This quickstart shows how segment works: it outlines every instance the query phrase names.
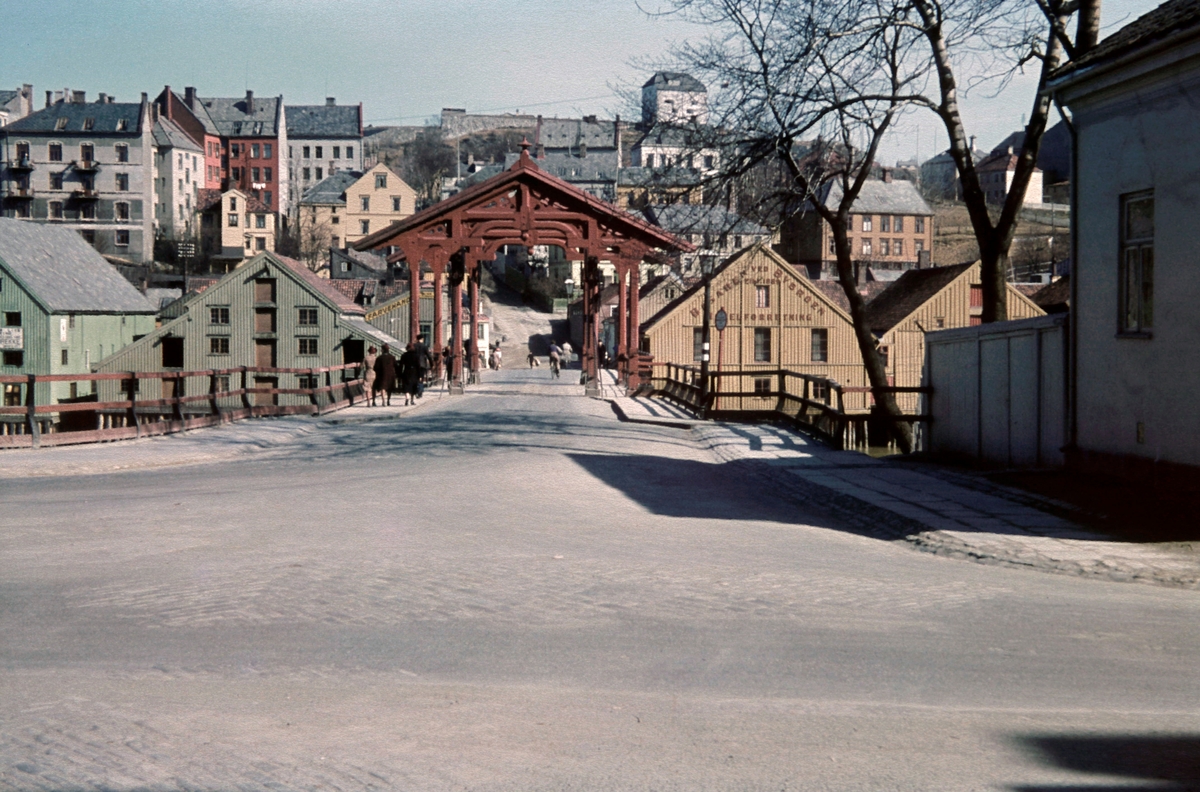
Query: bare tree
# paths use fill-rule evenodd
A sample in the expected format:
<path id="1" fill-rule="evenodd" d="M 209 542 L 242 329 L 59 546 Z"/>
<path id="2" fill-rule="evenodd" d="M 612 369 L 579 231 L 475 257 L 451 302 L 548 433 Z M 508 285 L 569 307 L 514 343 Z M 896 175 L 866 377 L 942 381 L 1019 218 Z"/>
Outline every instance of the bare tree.
<path id="1" fill-rule="evenodd" d="M 436 127 L 429 127 L 424 130 L 412 141 L 404 145 L 402 158 L 399 163 L 401 177 L 416 190 L 421 207 L 426 207 L 440 200 L 443 177 L 453 174 L 456 168 L 455 148 L 444 142 L 440 128 Z"/>
<path id="2" fill-rule="evenodd" d="M 670 11 L 710 26 L 712 34 L 702 41 L 685 44 L 674 52 L 674 61 L 719 90 L 710 100 L 709 140 L 701 128 L 690 130 L 701 146 L 721 150 L 719 166 L 705 176 L 706 192 L 719 195 L 751 185 L 739 195 L 739 208 L 757 218 L 783 218 L 802 211 L 816 212 L 832 229 L 839 281 L 848 301 L 858 347 L 878 406 L 895 419 L 903 415 L 888 388 L 885 366 L 866 318 L 849 240 L 852 207 L 872 172 L 879 146 L 898 116 L 917 100 L 932 65 L 917 49 L 922 41 L 915 27 L 895 23 L 905 9 L 879 0 L 672 0 Z M 899 446 L 906 451 L 912 448 L 911 426 L 897 421 Z"/>

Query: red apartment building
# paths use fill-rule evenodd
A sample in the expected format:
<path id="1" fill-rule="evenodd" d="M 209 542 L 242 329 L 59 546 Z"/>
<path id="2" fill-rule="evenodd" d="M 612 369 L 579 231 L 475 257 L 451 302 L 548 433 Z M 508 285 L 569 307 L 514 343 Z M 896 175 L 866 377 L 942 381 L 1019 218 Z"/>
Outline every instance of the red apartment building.
<path id="1" fill-rule="evenodd" d="M 155 100 L 160 117 L 168 118 L 179 126 L 204 152 L 205 167 L 203 182 L 203 188 L 221 190 L 223 176 L 222 153 L 222 142 L 217 126 L 198 103 L 194 88 L 187 87 L 183 99 L 171 90 L 170 86 L 166 86 Z"/>

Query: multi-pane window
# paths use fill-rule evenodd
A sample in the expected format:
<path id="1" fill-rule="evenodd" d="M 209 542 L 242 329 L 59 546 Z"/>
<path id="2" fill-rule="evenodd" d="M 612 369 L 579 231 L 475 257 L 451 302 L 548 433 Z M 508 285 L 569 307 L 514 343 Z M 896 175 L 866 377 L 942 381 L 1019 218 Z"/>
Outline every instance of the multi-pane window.
<path id="1" fill-rule="evenodd" d="M 270 167 L 265 167 L 263 170 L 263 181 L 270 183 L 273 179 L 273 169 Z"/>
<path id="2" fill-rule="evenodd" d="M 924 240 L 914 240 L 914 252 L 919 253 L 925 250 L 924 244 Z"/>
<path id="3" fill-rule="evenodd" d="M 818 380 L 812 382 L 811 389 L 811 397 L 813 400 L 828 404 L 830 395 L 830 386 L 828 380 Z"/>
<path id="4" fill-rule="evenodd" d="M 360 196 L 361 210 L 365 212 L 370 211 L 370 196 Z"/>
<path id="5" fill-rule="evenodd" d="M 129 162 L 129 149 L 127 145 L 122 144 L 118 144 L 114 147 L 115 149 L 116 159 L 118 163 L 125 163 Z"/>
<path id="6" fill-rule="evenodd" d="M 266 238 L 261 236 L 255 238 L 255 249 L 259 251 L 264 251 L 266 246 Z"/>
<path id="7" fill-rule="evenodd" d="M 375 176 L 375 187 L 378 189 L 386 189 L 387 185 L 387 174 L 383 173 L 377 173 Z"/>
<path id="8" fill-rule="evenodd" d="M 256 183 L 261 181 L 261 169 L 258 167 L 251 167 L 251 180 Z"/>
<path id="9" fill-rule="evenodd" d="M 864 238 L 862 241 L 861 251 L 863 255 L 868 256 L 872 254 L 872 240 Z"/>
<path id="10" fill-rule="evenodd" d="M 891 231 L 891 217 L 887 215 L 881 215 L 879 224 L 881 232 L 890 233 Z"/>
<path id="11" fill-rule="evenodd" d="M 217 325 L 230 325 L 230 308 L 227 306 L 210 306 L 210 323 Z"/>
<path id="12" fill-rule="evenodd" d="M 703 353 L 703 328 L 696 327 L 698 328 L 693 328 L 693 361 L 701 361 Z"/>
<path id="13" fill-rule="evenodd" d="M 210 354 L 215 355 L 226 355 L 230 354 L 230 341 L 229 337 L 210 337 Z"/>
<path id="14" fill-rule="evenodd" d="M 48 145 L 48 160 L 55 162 L 61 162 L 63 159 L 63 155 L 62 144 L 58 143 L 52 143 Z"/>
<path id="15" fill-rule="evenodd" d="M 272 156 L 273 147 L 271 143 L 264 143 L 263 146 L 263 158 L 271 158 Z"/>
<path id="16" fill-rule="evenodd" d="M 318 387 L 318 377 L 315 375 L 298 375 L 298 388 L 305 389 L 314 389 Z"/>
<path id="17" fill-rule="evenodd" d="M 771 328 L 754 328 L 754 362 L 770 362 L 772 358 L 771 353 Z"/>
<path id="18" fill-rule="evenodd" d="M 251 144 L 251 157 L 257 159 L 260 155 L 260 148 L 259 144 Z"/>
<path id="19" fill-rule="evenodd" d="M 400 212 L 402 204 L 401 203 L 401 197 L 397 196 L 393 196 L 392 199 L 393 212 Z"/>
<path id="20" fill-rule="evenodd" d="M 332 157 L 333 159 L 337 159 L 341 157 L 340 150 L 340 146 L 332 146 L 332 152 L 333 150 Z"/>
<path id="21" fill-rule="evenodd" d="M 228 227 L 238 227 L 239 223 L 239 217 L 236 212 L 232 212 L 228 214 L 227 221 Z"/>
<path id="22" fill-rule="evenodd" d="M 48 207 L 50 219 L 63 219 L 63 203 L 60 201 L 50 201 Z"/>
<path id="23" fill-rule="evenodd" d="M 872 215 L 862 215 L 862 221 L 861 230 L 865 232 L 873 231 Z"/>
<path id="24" fill-rule="evenodd" d="M 118 202 L 114 204 L 114 216 L 116 220 L 127 221 L 130 219 L 130 205 L 126 202 Z"/>
<path id="25" fill-rule="evenodd" d="M 346 146 L 346 158 L 351 159 L 354 157 L 353 151 L 353 146 Z"/>
<path id="26" fill-rule="evenodd" d="M 80 159 L 85 162 L 91 162 L 95 160 L 94 151 L 94 144 L 81 144 L 80 149 Z"/>
<path id="27" fill-rule="evenodd" d="M 1129 334 L 1148 333 L 1153 327 L 1154 196 L 1152 191 L 1121 196 L 1120 305 L 1119 332 Z"/>
<path id="28" fill-rule="evenodd" d="M 298 309 L 298 324 L 304 326 L 314 326 L 318 324 L 318 312 L 317 308 L 311 307 L 302 307 Z"/>
<path id="29" fill-rule="evenodd" d="M 129 175 L 125 173 L 118 173 L 116 176 L 116 189 L 119 191 L 128 191 L 129 187 Z"/>
<path id="30" fill-rule="evenodd" d="M 885 256 L 890 255 L 890 240 L 886 238 L 880 239 L 880 255 Z"/>
<path id="31" fill-rule="evenodd" d="M 770 285 L 759 285 L 755 287 L 755 308 L 770 308 Z"/>
<path id="32" fill-rule="evenodd" d="M 319 159 L 323 158 L 323 146 L 315 146 L 315 158 Z"/>
<path id="33" fill-rule="evenodd" d="M 315 338 L 300 338 L 298 341 L 298 354 L 303 355 L 314 355 L 318 354 L 318 340 Z"/>
<path id="34" fill-rule="evenodd" d="M 892 245 L 893 243 L 893 255 L 900 256 L 904 255 L 904 245 L 902 239 L 894 239 Z"/>
<path id="35" fill-rule="evenodd" d="M 828 362 L 828 328 L 814 328 L 811 332 L 811 362 Z"/>
<path id="36" fill-rule="evenodd" d="M 366 234 L 370 233 L 369 228 L 370 224 L 368 220 L 361 220 L 360 223 L 360 230 L 362 234 Z"/>
<path id="37" fill-rule="evenodd" d="M 63 190 L 63 172 L 51 172 L 49 175 L 49 183 L 50 189 L 57 190 Z"/>
<path id="38" fill-rule="evenodd" d="M 914 224 L 914 233 L 925 233 L 925 217 L 918 216 L 913 218 Z"/>
<path id="39" fill-rule="evenodd" d="M 761 378 L 754 378 L 753 383 L 753 391 L 756 396 L 767 396 L 771 394 L 771 378 L 767 377 L 763 377 Z"/>
<path id="40" fill-rule="evenodd" d="M 903 233 L 904 229 L 904 216 L 894 216 L 892 220 L 893 233 Z"/>
<path id="41" fill-rule="evenodd" d="M 255 227 L 259 229 L 266 229 L 266 214 L 255 214 Z"/>
<path id="42" fill-rule="evenodd" d="M 130 231 L 122 229 L 115 231 L 115 244 L 120 247 L 128 247 L 130 243 Z"/>
<path id="43" fill-rule="evenodd" d="M 310 158 L 310 146 L 302 146 L 302 158 Z"/>

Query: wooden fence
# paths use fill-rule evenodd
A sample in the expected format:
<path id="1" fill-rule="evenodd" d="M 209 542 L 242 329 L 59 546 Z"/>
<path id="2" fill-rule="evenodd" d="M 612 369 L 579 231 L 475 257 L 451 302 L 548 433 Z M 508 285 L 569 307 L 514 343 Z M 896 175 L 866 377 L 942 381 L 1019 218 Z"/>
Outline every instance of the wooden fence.
<path id="1" fill-rule="evenodd" d="M 780 369 L 770 370 L 710 370 L 710 391 L 705 402 L 699 367 L 664 363 L 650 363 L 652 393 L 673 401 L 699 416 L 720 420 L 760 420 L 782 421 L 819 437 L 839 449 L 894 445 L 892 425 L 897 422 L 913 423 L 916 448 L 920 449 L 929 414 L 908 414 L 896 419 L 878 410 L 850 412 L 845 409 L 845 395 L 858 393 L 874 396 L 874 388 L 845 386 L 827 378 Z M 929 394 L 929 387 L 885 387 L 881 392 Z"/>
<path id="2" fill-rule="evenodd" d="M 23 385 L 24 404 L 0 406 L 0 449 L 65 445 L 168 434 L 253 417 L 299 414 L 319 415 L 349 406 L 362 397 L 362 380 L 356 376 L 360 365 L 355 363 L 329 367 L 305 368 L 245 367 L 191 371 L 129 372 L 81 374 L 0 376 L 0 385 Z M 93 394 L 65 402 L 37 404 L 38 385 L 54 383 L 90 383 Z M 265 386 L 251 382 L 255 375 L 290 374 L 308 378 L 311 387 L 285 388 Z M 142 383 L 157 380 L 175 396 L 161 398 L 138 399 Z M 124 400 L 98 402 L 101 382 L 117 380 Z M 207 392 L 184 396 L 187 380 L 204 377 L 208 382 Z M 307 396 L 307 403 L 278 405 L 279 395 Z M 231 388 L 236 376 L 239 387 Z"/>

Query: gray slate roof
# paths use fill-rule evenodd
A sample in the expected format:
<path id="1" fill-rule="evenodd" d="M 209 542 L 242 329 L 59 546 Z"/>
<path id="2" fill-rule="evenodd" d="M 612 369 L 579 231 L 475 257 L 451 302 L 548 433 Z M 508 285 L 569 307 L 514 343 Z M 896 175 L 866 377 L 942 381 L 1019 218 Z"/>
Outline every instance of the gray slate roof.
<path id="1" fill-rule="evenodd" d="M 360 125 L 359 106 L 319 105 L 287 105 L 285 114 L 288 139 L 360 138 L 362 134 Z"/>
<path id="2" fill-rule="evenodd" d="M 603 120 L 563 119 L 543 119 L 538 142 L 548 150 L 567 149 L 573 152 L 578 152 L 581 143 L 586 145 L 589 151 L 604 149 L 615 150 L 616 146 L 615 133 L 616 129 L 614 121 Z"/>
<path id="3" fill-rule="evenodd" d="M 158 308 L 146 299 L 74 231 L 60 227 L 7 218 L 0 218 L 0 263 L 24 283 L 35 296 L 53 312 L 154 314 Z"/>
<path id="4" fill-rule="evenodd" d="M 643 213 L 647 220 L 675 234 L 697 233 L 755 235 L 770 236 L 770 231 L 720 206 L 677 204 L 647 206 Z"/>
<path id="5" fill-rule="evenodd" d="M 278 132 L 277 128 L 278 110 L 282 97 L 257 97 L 253 99 L 253 113 L 247 113 L 246 98 L 199 98 L 199 102 L 207 112 L 221 135 L 236 137 L 276 137 Z"/>
<path id="6" fill-rule="evenodd" d="M 548 153 L 543 157 L 535 159 L 537 166 L 545 172 L 569 182 L 584 181 L 613 181 L 617 168 L 616 151 L 589 153 L 585 158 L 563 153 Z M 504 168 L 509 168 L 520 159 L 520 153 L 508 152 L 505 157 Z"/>
<path id="7" fill-rule="evenodd" d="M 145 293 L 145 298 L 154 306 L 161 310 L 182 296 L 182 289 L 174 288 L 148 288 Z"/>
<path id="8" fill-rule="evenodd" d="M 660 71 L 655 73 L 642 87 L 647 87 L 654 85 L 660 90 L 674 90 L 707 93 L 706 86 L 689 74 L 684 73 Z"/>
<path id="9" fill-rule="evenodd" d="M 203 152 L 202 148 L 194 141 L 174 122 L 164 117 L 155 124 L 153 131 L 154 144 L 158 146 L 198 152 Z"/>
<path id="10" fill-rule="evenodd" d="M 866 214 L 888 214 L 933 216 L 933 212 L 921 197 L 913 183 L 908 181 L 887 181 L 866 181 L 852 207 L 852 212 Z M 843 195 L 840 184 L 834 180 L 823 185 L 822 200 L 825 206 L 832 208 L 837 206 Z"/>
<path id="11" fill-rule="evenodd" d="M 345 170 L 328 177 L 307 190 L 301 198 L 301 204 L 316 204 L 344 206 L 346 203 L 344 194 L 347 188 L 363 176 L 362 172 Z"/>
<path id="12" fill-rule="evenodd" d="M 8 90 L 0 89 L 0 105 L 6 104 L 14 99 L 19 93 L 19 91 L 13 90 Z"/>
<path id="13" fill-rule="evenodd" d="M 111 135 L 132 136 L 141 134 L 142 107 L 141 103 L 91 103 L 81 104 L 61 102 L 38 111 L 8 125 L 5 129 L 10 132 L 51 133 L 62 135 L 83 135 L 94 136 Z M 57 128 L 60 118 L 67 118 L 66 126 L 61 129 Z M 92 119 L 92 128 L 85 131 L 84 126 L 87 119 Z M 125 131 L 118 131 L 118 122 L 125 121 Z"/>

